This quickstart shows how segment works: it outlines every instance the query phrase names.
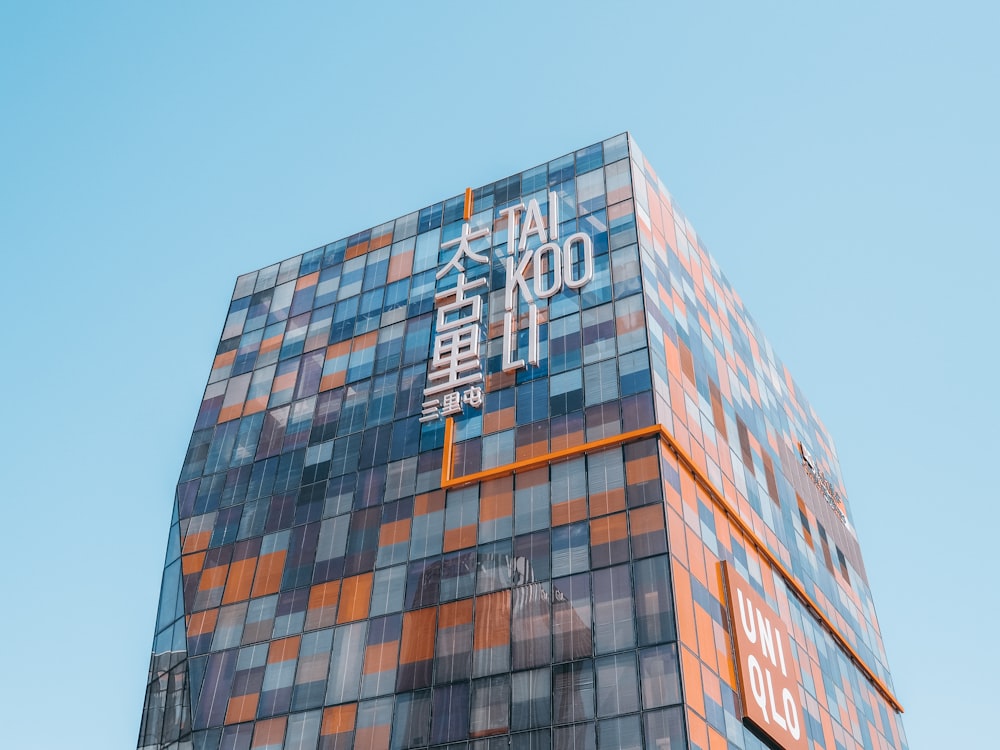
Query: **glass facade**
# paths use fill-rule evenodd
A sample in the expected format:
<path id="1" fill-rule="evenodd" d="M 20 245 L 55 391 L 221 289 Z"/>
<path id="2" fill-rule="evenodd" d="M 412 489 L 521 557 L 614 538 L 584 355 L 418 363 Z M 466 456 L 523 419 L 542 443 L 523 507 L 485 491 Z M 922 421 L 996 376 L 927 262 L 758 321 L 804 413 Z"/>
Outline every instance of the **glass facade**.
<path id="1" fill-rule="evenodd" d="M 217 750 L 383 748 L 682 748 L 755 750 L 777 742 L 775 732 L 744 720 L 740 699 L 757 695 L 755 677 L 741 674 L 734 655 L 733 618 L 720 565 L 724 560 L 788 627 L 796 729 L 810 748 L 906 748 L 906 743 L 832 441 L 631 137 L 624 134 L 238 278 L 176 492 L 138 748 Z"/>

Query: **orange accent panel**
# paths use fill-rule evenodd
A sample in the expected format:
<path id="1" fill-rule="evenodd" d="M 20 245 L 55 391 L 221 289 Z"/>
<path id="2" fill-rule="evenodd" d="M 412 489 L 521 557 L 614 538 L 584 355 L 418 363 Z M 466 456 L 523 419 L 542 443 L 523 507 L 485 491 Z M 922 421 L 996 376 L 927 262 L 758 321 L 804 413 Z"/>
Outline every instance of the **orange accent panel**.
<path id="1" fill-rule="evenodd" d="M 475 546 L 477 539 L 477 524 L 471 524 L 458 528 L 449 530 L 445 530 L 443 541 L 443 552 L 449 552 L 470 547 Z"/>
<path id="2" fill-rule="evenodd" d="M 591 521 L 591 546 L 597 546 L 628 538 L 628 527 L 625 513 L 618 514 L 597 519 Z"/>
<path id="3" fill-rule="evenodd" d="M 633 529 L 633 534 L 637 535 L 664 530 L 664 525 L 663 508 L 659 503 L 642 507 L 629 511 Z"/>
<path id="4" fill-rule="evenodd" d="M 435 626 L 437 611 L 436 606 L 403 613 L 402 641 L 399 660 L 399 664 L 407 664 L 431 659 L 433 655 Z"/>
<path id="5" fill-rule="evenodd" d="M 697 640 L 694 610 L 694 601 L 691 588 L 689 572 L 675 563 L 672 567 L 672 574 L 674 582 L 676 610 L 679 640 L 692 649 L 697 649 Z"/>
<path id="6" fill-rule="evenodd" d="M 237 349 L 232 349 L 230 351 L 217 355 L 213 363 L 212 369 L 216 369 L 233 364 L 237 354 Z"/>
<path id="7" fill-rule="evenodd" d="M 315 272 L 301 277 L 297 280 L 295 287 L 296 291 L 315 285 L 318 283 L 319 272 Z"/>
<path id="8" fill-rule="evenodd" d="M 370 247 L 370 241 L 367 240 L 347 247 L 345 253 L 345 260 L 349 260 L 367 253 Z"/>
<path id="9" fill-rule="evenodd" d="M 256 576 L 252 590 L 252 596 L 257 597 L 275 593 L 279 591 L 286 555 L 284 550 L 261 556 L 259 559 Z"/>
<path id="10" fill-rule="evenodd" d="M 301 636 L 297 635 L 270 642 L 267 663 L 270 664 L 292 660 L 298 658 Z"/>
<path id="11" fill-rule="evenodd" d="M 254 720 L 256 717 L 259 699 L 259 693 L 233 697 L 229 700 L 224 721 L 225 725 Z"/>
<path id="12" fill-rule="evenodd" d="M 384 524 L 380 527 L 379 538 L 379 546 L 384 547 L 408 541 L 411 529 L 411 519 L 404 519 Z"/>
<path id="13" fill-rule="evenodd" d="M 556 526 L 563 525 L 586 518 L 587 512 L 587 505 L 585 497 L 575 499 L 555 504 L 551 507 L 552 520 L 552 527 Z"/>
<path id="14" fill-rule="evenodd" d="M 341 580 L 336 580 L 316 585 L 311 587 L 308 603 L 308 610 L 314 610 L 336 606 L 339 598 Z"/>
<path id="15" fill-rule="evenodd" d="M 187 626 L 187 636 L 192 637 L 210 633 L 214 631 L 216 625 L 219 609 L 204 610 L 206 611 L 197 612 L 189 616 Z"/>
<path id="16" fill-rule="evenodd" d="M 593 493 L 590 498 L 590 512 L 592 516 L 597 516 L 604 515 L 625 509 L 625 492 L 624 488 L 617 488 L 604 492 Z"/>
<path id="17" fill-rule="evenodd" d="M 270 352 L 279 349 L 281 345 L 283 337 L 283 333 L 263 340 L 258 351 L 259 356 Z"/>
<path id="18" fill-rule="evenodd" d="M 442 491 L 434 491 L 427 493 L 416 495 L 414 503 L 414 516 L 425 515 L 445 509 L 445 493 Z"/>
<path id="19" fill-rule="evenodd" d="M 693 653 L 685 647 L 680 648 L 682 674 L 685 697 L 689 706 L 701 714 L 705 714 L 704 693 L 702 688 L 701 669 L 701 663 Z"/>
<path id="20" fill-rule="evenodd" d="M 222 408 L 218 419 L 217 423 L 223 423 L 240 417 L 242 413 L 243 404 L 242 402 L 237 404 Z"/>
<path id="21" fill-rule="evenodd" d="M 408 277 L 412 274 L 413 251 L 406 251 L 390 258 L 387 273 L 387 283 L 391 283 Z"/>
<path id="22" fill-rule="evenodd" d="M 369 251 L 377 250 L 390 245 L 392 241 L 392 232 L 388 232 L 371 238 Z"/>
<path id="23" fill-rule="evenodd" d="M 287 717 L 282 716 L 277 718 L 256 722 L 251 748 L 265 747 L 271 745 L 283 745 L 285 730 L 287 721 Z"/>
<path id="24" fill-rule="evenodd" d="M 226 604 L 249 599 L 257 562 L 257 558 L 253 557 L 237 561 L 231 564 L 229 577 L 223 598 L 221 603 Z"/>
<path id="25" fill-rule="evenodd" d="M 476 618 L 474 624 L 474 647 L 476 650 L 505 645 L 510 642 L 510 618 L 511 596 L 510 590 L 505 590 L 476 598 Z"/>
<path id="26" fill-rule="evenodd" d="M 205 552 L 193 553 L 195 554 L 185 555 L 182 558 L 182 574 L 186 576 L 201 571 L 203 567 L 205 556 Z"/>
<path id="27" fill-rule="evenodd" d="M 372 750 L 388 750 L 390 741 L 390 725 L 379 725 L 371 727 L 361 727 L 356 729 L 353 748 L 369 748 Z"/>
<path id="28" fill-rule="evenodd" d="M 367 573 L 361 575 L 345 578 L 342 583 L 340 601 L 337 620 L 338 624 L 355 621 L 367 618 L 369 610 L 373 574 Z"/>
<path id="29" fill-rule="evenodd" d="M 220 587 L 225 584 L 229 568 L 228 564 L 209 568 L 203 571 L 199 583 L 199 590 L 204 591 Z"/>
<path id="30" fill-rule="evenodd" d="M 243 416 L 247 416 L 257 413 L 266 409 L 268 401 L 268 396 L 262 396 L 248 400 L 245 404 Z"/>
<path id="31" fill-rule="evenodd" d="M 185 554 L 207 549 L 211 538 L 212 531 L 203 531 L 188 535 L 184 538 L 182 552 Z"/>
<path id="32" fill-rule="evenodd" d="M 511 516 L 513 512 L 513 502 L 512 481 L 508 478 L 483 482 L 480 491 L 480 509 L 479 518 L 480 522 L 489 521 Z"/>
<path id="33" fill-rule="evenodd" d="M 363 674 L 372 674 L 391 670 L 395 667 L 397 663 L 396 659 L 399 642 L 394 640 L 388 642 L 376 644 L 367 647 L 365 651 Z"/>
<path id="34" fill-rule="evenodd" d="M 438 629 L 442 630 L 460 625 L 472 623 L 473 613 L 473 603 L 471 599 L 466 599 L 441 605 L 438 625 Z"/>
<path id="35" fill-rule="evenodd" d="M 330 735 L 350 732 L 354 729 L 356 720 L 357 704 L 352 703 L 324 709 L 322 720 L 321 735 L 325 736 Z"/>

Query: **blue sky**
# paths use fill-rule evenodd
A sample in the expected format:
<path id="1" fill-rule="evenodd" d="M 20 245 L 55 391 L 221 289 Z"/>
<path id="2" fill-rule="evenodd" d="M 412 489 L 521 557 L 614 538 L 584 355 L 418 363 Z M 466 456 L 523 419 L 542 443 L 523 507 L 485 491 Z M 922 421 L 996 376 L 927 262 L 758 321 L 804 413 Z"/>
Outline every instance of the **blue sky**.
<path id="1" fill-rule="evenodd" d="M 1000 267 L 993 238 L 1000 168 L 996 5 L 985 3 L 533 3 L 512 0 L 500 5 L 464 3 L 159 3 L 0 3 L 0 250 L 4 270 L 0 382 L 6 395 L 0 451 L 5 537 L 0 554 L 0 641 L 6 645 L 0 698 L 4 746 L 20 748 L 131 748 L 137 734 L 173 491 L 236 276 L 628 129 L 633 133 L 830 429 L 838 448 L 911 748 L 974 747 L 991 735 L 999 660 L 993 625 L 998 436 L 996 300 Z"/>

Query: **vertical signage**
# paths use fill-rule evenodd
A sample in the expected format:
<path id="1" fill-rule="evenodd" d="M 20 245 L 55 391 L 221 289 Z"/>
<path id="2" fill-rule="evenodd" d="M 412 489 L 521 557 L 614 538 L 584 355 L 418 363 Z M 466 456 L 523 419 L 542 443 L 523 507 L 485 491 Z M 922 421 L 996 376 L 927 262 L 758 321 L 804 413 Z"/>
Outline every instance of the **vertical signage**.
<path id="1" fill-rule="evenodd" d="M 539 302 L 550 298 L 565 289 L 580 290 L 594 278 L 594 252 L 592 239 L 586 232 L 573 232 L 560 243 L 558 214 L 559 194 L 549 191 L 546 218 L 537 199 L 505 207 L 498 212 L 499 219 L 507 224 L 506 253 L 502 259 L 505 274 L 502 352 L 502 372 L 510 373 L 539 364 Z M 463 404 L 480 410 L 484 401 L 481 345 L 483 308 L 482 292 L 487 288 L 486 278 L 467 279 L 465 263 L 490 264 L 492 232 L 488 225 L 474 229 L 468 224 L 472 213 L 472 191 L 467 189 L 465 214 L 460 237 L 441 244 L 441 250 L 452 250 L 451 258 L 435 273 L 438 281 L 457 271 L 456 285 L 434 295 L 437 314 L 435 335 L 420 421 L 424 423 L 463 413 Z M 519 352 L 520 304 L 527 304 L 527 352 Z"/>
<path id="2" fill-rule="evenodd" d="M 732 635 L 736 653 L 736 672 L 738 676 L 743 717 L 784 750 L 808 750 L 799 685 L 799 672 L 791 651 L 791 636 L 788 627 L 745 580 L 723 560 L 722 566 L 727 593 Z"/>

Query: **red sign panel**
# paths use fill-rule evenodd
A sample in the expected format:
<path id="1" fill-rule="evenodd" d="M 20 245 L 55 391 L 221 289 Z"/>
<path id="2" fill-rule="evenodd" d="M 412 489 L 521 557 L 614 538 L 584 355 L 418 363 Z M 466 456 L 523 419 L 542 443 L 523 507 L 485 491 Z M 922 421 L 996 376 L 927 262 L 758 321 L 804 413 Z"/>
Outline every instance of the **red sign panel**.
<path id="1" fill-rule="evenodd" d="M 799 685 L 799 672 L 791 651 L 791 636 L 788 627 L 747 582 L 726 563 L 722 562 L 736 654 L 743 716 L 780 747 L 786 750 L 808 750 Z"/>

